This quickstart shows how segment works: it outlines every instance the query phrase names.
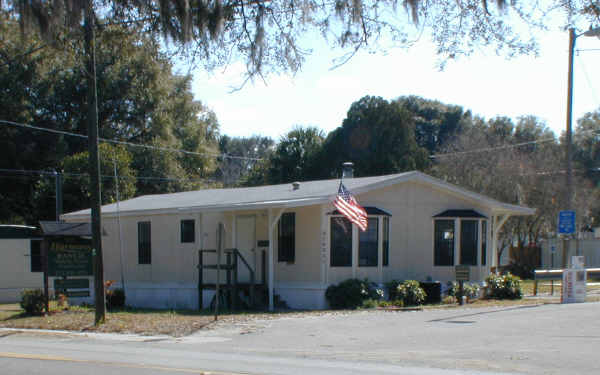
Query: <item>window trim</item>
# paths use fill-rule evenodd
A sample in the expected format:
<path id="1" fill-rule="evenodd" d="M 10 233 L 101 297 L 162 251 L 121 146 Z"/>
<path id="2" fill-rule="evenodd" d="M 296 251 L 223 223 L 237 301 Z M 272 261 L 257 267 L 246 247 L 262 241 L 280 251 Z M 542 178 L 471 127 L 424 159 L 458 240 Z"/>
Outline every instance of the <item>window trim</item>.
<path id="1" fill-rule="evenodd" d="M 44 268 L 43 264 L 42 249 L 42 240 L 36 239 L 30 239 L 30 273 L 36 273 L 43 272 L 43 268 Z M 36 251 L 38 253 L 34 255 L 34 248 L 33 244 L 34 242 L 38 243 Z"/>
<path id="2" fill-rule="evenodd" d="M 277 242 L 278 250 L 278 262 L 295 263 L 296 233 L 296 212 L 283 212 L 278 222 L 277 228 L 278 228 Z M 292 230 L 290 236 L 289 244 L 291 247 L 291 249 L 286 249 L 283 244 L 285 240 L 286 235 L 282 233 L 283 231 L 283 220 L 284 216 L 292 218 L 293 222 Z"/>
<path id="3" fill-rule="evenodd" d="M 151 221 L 137 221 L 138 241 L 138 265 L 147 265 L 152 264 L 152 238 Z M 142 235 L 141 230 L 142 226 L 148 224 L 148 236 L 147 249 L 143 247 L 147 243 L 142 241 Z M 143 253 L 147 251 L 147 254 Z"/>
<path id="4" fill-rule="evenodd" d="M 196 242 L 195 223 L 196 225 L 195 219 L 181 219 L 180 222 L 180 243 L 194 243 Z M 190 221 L 192 223 L 191 228 L 191 239 L 186 237 L 185 239 L 183 235 L 187 233 L 187 232 L 184 233 L 184 223 L 188 223 L 189 225 Z"/>
<path id="5" fill-rule="evenodd" d="M 475 258 L 475 264 L 467 264 L 465 265 L 476 267 L 485 267 L 487 262 L 487 254 L 490 241 L 489 242 L 487 237 L 490 226 L 488 217 L 483 216 L 477 217 L 441 217 L 437 216 L 433 217 L 433 263 L 434 267 L 452 267 L 456 265 L 461 265 L 462 255 L 462 221 L 476 221 L 477 235 Z M 441 220 L 446 221 L 454 221 L 453 261 L 451 265 L 442 265 L 436 264 L 436 259 L 435 255 L 436 247 L 435 228 L 436 222 Z M 487 227 L 485 232 L 483 231 L 484 223 L 485 221 Z M 486 251 L 484 255 L 483 249 L 484 243 L 486 246 Z"/>
<path id="6" fill-rule="evenodd" d="M 390 235 L 390 230 L 388 230 L 388 254 L 387 264 L 383 264 L 384 252 L 383 243 L 385 241 L 383 224 L 386 218 L 390 229 L 391 227 L 391 219 L 392 215 L 386 213 L 385 211 L 380 210 L 386 214 L 372 215 L 368 215 L 366 219 L 377 219 L 377 264 L 372 266 L 360 265 L 360 231 L 354 224 L 350 222 L 352 230 L 351 235 L 351 242 L 350 246 L 351 252 L 351 261 L 349 265 L 340 266 L 332 264 L 333 256 L 333 242 L 331 226 L 332 222 L 331 218 L 343 218 L 348 221 L 349 221 L 345 216 L 335 213 L 328 213 L 327 216 L 329 219 L 328 223 L 329 241 L 329 267 L 331 268 L 354 267 L 354 258 L 356 255 L 356 268 L 371 268 L 388 267 L 390 258 L 391 242 L 389 237 Z M 356 231 L 356 252 L 354 245 L 354 234 Z"/>
<path id="7" fill-rule="evenodd" d="M 329 235 L 330 239 L 329 243 L 330 249 L 330 255 L 329 253 L 330 260 L 329 265 L 331 268 L 335 268 L 340 267 L 340 268 L 353 267 L 354 249 L 353 245 L 353 241 L 354 225 L 345 216 L 341 215 L 329 215 Z M 351 231 L 350 232 L 350 260 L 349 264 L 339 265 L 334 265 L 333 262 L 334 259 L 333 254 L 334 247 L 333 246 L 333 233 L 332 226 L 333 222 L 330 220 L 334 218 L 342 218 L 350 224 Z"/>
<path id="8" fill-rule="evenodd" d="M 371 268 L 379 266 L 379 260 L 380 262 L 379 255 L 380 246 L 379 231 L 380 233 L 379 226 L 380 220 L 379 216 L 367 216 L 367 222 L 370 220 L 376 220 L 377 223 L 376 228 L 375 238 L 376 242 L 376 246 L 375 255 L 376 260 L 375 264 L 368 264 L 362 265 L 360 264 L 361 260 L 361 242 L 360 238 L 361 234 L 366 232 L 358 231 L 358 250 L 357 259 L 358 263 L 357 266 L 360 267 Z M 369 224 L 367 230 L 368 230 L 370 226 Z"/>

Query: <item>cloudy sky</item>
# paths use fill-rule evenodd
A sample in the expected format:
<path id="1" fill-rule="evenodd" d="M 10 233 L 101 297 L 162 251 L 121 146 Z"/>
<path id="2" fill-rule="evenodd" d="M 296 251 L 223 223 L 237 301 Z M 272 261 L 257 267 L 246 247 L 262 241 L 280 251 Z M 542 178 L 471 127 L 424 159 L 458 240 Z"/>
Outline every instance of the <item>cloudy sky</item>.
<path id="1" fill-rule="evenodd" d="M 245 85 L 241 90 L 232 92 L 232 88 L 241 85 L 244 66 L 240 63 L 235 63 L 224 69 L 209 74 L 200 70 L 195 71 L 193 89 L 196 98 L 215 111 L 220 122 L 222 134 L 233 136 L 267 135 L 277 139 L 296 125 L 316 126 L 328 132 L 341 125 L 351 104 L 367 94 L 392 99 L 406 95 L 415 95 L 449 104 L 456 104 L 486 118 L 503 115 L 515 118 L 531 114 L 540 117 L 557 135 L 565 129 L 568 55 L 568 33 L 560 30 L 548 32 L 540 37 L 540 57 L 525 56 L 509 59 L 496 55 L 492 52 L 480 51 L 471 56 L 449 61 L 444 70 L 439 72 L 434 46 L 424 38 L 408 50 L 396 49 L 384 54 L 359 53 L 345 65 L 332 70 L 334 59 L 342 55 L 341 51 L 332 51 L 315 40 L 313 56 L 309 57 L 301 72 L 295 75 L 268 76 L 266 84 L 259 80 Z M 600 39 L 581 36 L 577 40 L 575 60 L 574 107 L 574 121 L 586 112 L 600 108 Z"/>

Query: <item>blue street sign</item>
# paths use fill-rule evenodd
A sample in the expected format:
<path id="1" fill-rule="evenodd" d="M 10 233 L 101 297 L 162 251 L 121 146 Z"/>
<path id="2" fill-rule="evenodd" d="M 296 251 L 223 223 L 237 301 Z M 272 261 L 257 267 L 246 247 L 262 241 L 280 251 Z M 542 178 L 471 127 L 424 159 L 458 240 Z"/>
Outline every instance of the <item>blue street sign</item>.
<path id="1" fill-rule="evenodd" d="M 558 220 L 558 234 L 566 235 L 575 233 L 575 220 L 576 218 L 575 211 L 569 210 L 559 211 Z"/>

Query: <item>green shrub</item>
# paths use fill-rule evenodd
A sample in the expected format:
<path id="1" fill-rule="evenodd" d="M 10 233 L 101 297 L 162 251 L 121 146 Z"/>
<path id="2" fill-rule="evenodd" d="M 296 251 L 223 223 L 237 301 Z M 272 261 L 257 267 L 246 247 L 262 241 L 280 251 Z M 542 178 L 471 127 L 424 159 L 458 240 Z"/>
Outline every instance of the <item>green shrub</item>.
<path id="1" fill-rule="evenodd" d="M 430 281 L 428 282 L 419 282 L 419 286 L 423 289 L 426 295 L 426 299 L 424 303 L 427 304 L 436 304 L 441 302 L 441 282 L 434 282 Z"/>
<path id="2" fill-rule="evenodd" d="M 120 289 L 108 290 L 106 293 L 106 299 L 107 309 L 111 310 L 117 308 L 123 308 L 125 305 L 125 293 L 123 289 L 119 288 Z"/>
<path id="3" fill-rule="evenodd" d="M 418 281 L 412 280 L 408 280 L 397 286 L 396 290 L 398 299 L 402 300 L 404 306 L 415 306 L 422 305 L 426 298 L 426 294 L 424 290 L 420 286 Z"/>
<path id="4" fill-rule="evenodd" d="M 354 309 L 362 306 L 363 301 L 370 299 L 377 300 L 381 299 L 383 295 L 383 291 L 367 280 L 352 279 L 348 279 L 336 285 L 332 285 L 327 288 L 325 295 L 332 309 Z"/>
<path id="5" fill-rule="evenodd" d="M 378 301 L 373 299 L 367 299 L 362 302 L 362 308 L 368 309 L 370 308 L 374 308 L 379 306 Z"/>
<path id="6" fill-rule="evenodd" d="M 45 307 L 45 297 L 43 292 L 39 288 L 34 290 L 24 290 L 21 295 L 20 307 L 24 309 L 26 314 L 31 315 L 41 315 Z"/>
<path id="7" fill-rule="evenodd" d="M 479 297 L 481 286 L 477 283 L 472 283 L 464 282 L 463 286 L 464 294 L 469 300 L 475 299 Z M 455 282 L 449 282 L 450 287 L 448 290 L 448 295 L 458 298 L 460 293 L 459 283 Z"/>
<path id="8" fill-rule="evenodd" d="M 397 300 L 397 288 L 402 282 L 397 280 L 393 280 L 391 281 L 386 283 L 385 286 L 388 292 L 388 300 L 391 301 Z"/>
<path id="9" fill-rule="evenodd" d="M 503 275 L 491 274 L 486 278 L 487 288 L 486 294 L 488 298 L 501 299 L 518 299 L 522 298 L 521 280 L 520 278 L 509 273 Z"/>
<path id="10" fill-rule="evenodd" d="M 456 304 L 457 302 L 457 300 L 455 296 L 448 295 L 442 299 L 442 304 Z"/>

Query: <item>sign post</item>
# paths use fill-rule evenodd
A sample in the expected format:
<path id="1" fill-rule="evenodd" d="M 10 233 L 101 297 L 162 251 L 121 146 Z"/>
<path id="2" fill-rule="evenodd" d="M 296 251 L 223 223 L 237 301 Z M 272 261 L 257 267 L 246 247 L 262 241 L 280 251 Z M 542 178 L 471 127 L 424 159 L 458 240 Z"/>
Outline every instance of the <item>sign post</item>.
<path id="1" fill-rule="evenodd" d="M 456 265 L 455 268 L 455 278 L 459 283 L 459 291 L 460 299 L 459 301 L 460 305 L 464 305 L 465 301 L 464 290 L 464 282 L 470 280 L 470 267 L 467 265 Z"/>
<path id="2" fill-rule="evenodd" d="M 564 210 L 559 212 L 558 217 L 558 227 L 557 234 L 563 236 L 563 245 L 562 264 L 562 268 L 566 270 L 567 264 L 567 255 L 569 247 L 568 244 L 568 236 L 574 234 L 576 231 L 576 216 L 575 211 L 571 210 Z"/>

